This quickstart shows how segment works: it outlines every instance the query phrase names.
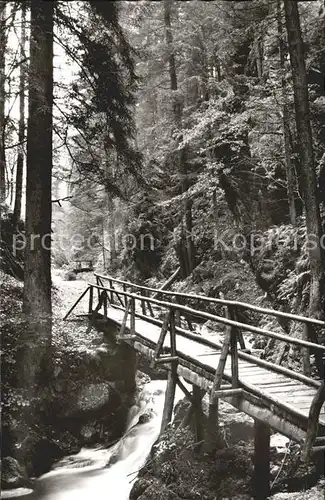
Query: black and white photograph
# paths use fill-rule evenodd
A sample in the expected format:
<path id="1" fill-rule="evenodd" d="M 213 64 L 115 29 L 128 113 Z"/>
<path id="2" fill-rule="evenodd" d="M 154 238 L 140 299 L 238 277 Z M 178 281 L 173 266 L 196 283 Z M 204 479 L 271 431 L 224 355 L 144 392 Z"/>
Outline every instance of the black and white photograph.
<path id="1" fill-rule="evenodd" d="M 325 0 L 0 0 L 0 308 L 1 394 L 1 499 L 33 500 L 325 500 Z"/>

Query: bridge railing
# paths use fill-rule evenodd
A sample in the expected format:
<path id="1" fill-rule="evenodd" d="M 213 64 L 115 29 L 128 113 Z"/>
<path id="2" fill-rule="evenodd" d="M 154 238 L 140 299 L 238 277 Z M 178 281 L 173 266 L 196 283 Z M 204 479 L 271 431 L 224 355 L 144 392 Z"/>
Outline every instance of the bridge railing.
<path id="1" fill-rule="evenodd" d="M 325 328 L 325 322 L 320 320 L 281 311 L 265 308 L 242 302 L 218 298 L 206 297 L 208 296 L 169 291 L 157 289 L 141 285 L 134 284 L 127 281 L 95 273 L 97 284 L 103 285 L 104 281 L 108 280 L 111 288 L 114 288 L 114 284 L 122 286 L 124 292 L 129 288 L 132 292 L 136 292 L 145 297 L 149 297 L 149 294 L 153 294 L 151 298 L 157 298 L 161 296 L 173 298 L 172 300 L 181 304 L 188 300 L 219 305 L 224 307 L 228 313 L 231 311 L 232 320 L 237 320 L 239 310 L 250 310 L 260 314 L 276 317 L 287 322 L 294 321 L 303 324 L 305 328 L 304 335 L 304 339 L 300 339 L 306 344 L 299 344 L 302 348 L 303 371 L 306 375 L 310 375 L 310 357 L 311 353 L 315 355 L 317 365 L 321 378 L 323 377 L 323 364 L 322 349 L 317 348 L 318 344 L 314 342 L 308 344 L 309 333 L 309 329 L 321 328 Z M 250 331 L 282 341 L 286 343 L 293 344 L 291 336 L 279 334 L 278 335 L 273 332 L 269 332 L 269 336 L 265 334 L 266 330 L 260 330 L 256 327 L 250 326 Z M 188 310 L 185 314 L 183 310 L 183 314 L 190 330 L 193 330 L 192 322 L 190 321 L 191 315 Z M 241 348 L 244 349 L 244 343 L 240 329 L 238 333 Z M 144 299 L 141 303 L 142 310 L 145 311 L 146 303 L 151 304 Z M 179 317 L 182 311 L 180 308 L 175 314 L 179 324 Z M 151 307 L 149 315 L 153 316 L 153 312 Z M 246 331 L 248 329 L 246 324 Z"/>
<path id="2" fill-rule="evenodd" d="M 141 292 L 145 294 L 153 293 L 155 299 L 162 295 L 169 296 L 181 299 L 186 299 L 193 300 L 237 308 L 240 308 L 253 311 L 258 313 L 295 321 L 325 328 L 325 322 L 317 319 L 276 310 L 257 306 L 251 304 L 238 301 L 210 297 L 202 295 L 177 292 L 149 287 L 142 285 L 135 284 L 130 282 L 107 276 L 96 273 L 94 273 L 95 277 L 100 279 L 102 282 L 108 279 L 110 286 L 115 283 L 123 286 L 124 292 L 128 288 Z"/>
<path id="3" fill-rule="evenodd" d="M 133 293 L 122 290 L 117 291 L 115 287 L 106 287 L 102 285 L 90 285 L 97 289 L 103 291 L 110 296 L 110 300 L 113 307 L 121 308 L 125 309 L 126 302 L 127 298 L 133 298 L 133 300 L 157 306 L 163 309 L 174 311 L 176 318 L 181 312 L 185 317 L 187 314 L 193 317 L 209 320 L 225 325 L 229 330 L 235 332 L 231 335 L 236 338 L 236 348 L 240 333 L 246 331 L 298 346 L 303 349 L 306 348 L 311 350 L 315 353 L 320 353 L 321 358 L 325 351 L 325 346 L 301 339 L 295 338 L 285 334 L 282 334 L 243 323 L 237 320 L 233 319 L 233 307 L 228 307 L 226 317 L 202 311 L 183 305 Z M 290 376 L 311 386 L 318 387 L 320 383 L 312 378 L 295 371 L 276 364 L 272 362 L 261 359 L 244 351 L 240 350 L 235 355 L 259 365 Z M 222 345 L 199 336 L 177 326 L 176 330 L 180 335 L 194 340 L 199 343 L 204 343 L 215 348 L 222 348 Z M 144 318 L 149 321 L 158 322 L 153 318 L 135 311 L 133 315 Z M 108 278 L 112 283 L 120 281 L 113 278 Z M 133 287 L 138 289 L 138 286 Z M 114 298 L 116 299 L 114 304 Z M 116 303 L 117 299 L 119 303 Z"/>

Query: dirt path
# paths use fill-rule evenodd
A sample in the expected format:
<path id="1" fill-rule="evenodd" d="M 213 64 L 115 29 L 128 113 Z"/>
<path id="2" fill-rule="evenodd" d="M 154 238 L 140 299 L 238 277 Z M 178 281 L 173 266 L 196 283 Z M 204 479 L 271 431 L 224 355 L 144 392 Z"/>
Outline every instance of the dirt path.
<path id="1" fill-rule="evenodd" d="M 53 296 L 52 301 L 54 317 L 63 318 L 65 314 L 86 288 L 89 282 L 93 281 L 92 274 L 90 273 L 80 275 L 79 279 L 69 281 L 65 279 L 65 273 L 59 270 L 52 270 Z M 83 301 L 81 305 L 85 305 Z"/>
<path id="2" fill-rule="evenodd" d="M 65 346 L 71 349 L 83 350 L 92 348 L 94 343 L 98 343 L 99 339 L 99 334 L 94 328 L 88 329 L 88 322 L 86 318 L 76 317 L 77 314 L 83 314 L 87 312 L 88 304 L 88 295 L 84 297 L 73 312 L 73 316 L 66 321 L 63 321 L 64 316 L 82 293 L 86 289 L 89 282 L 93 282 L 93 277 L 92 273 L 85 273 L 81 275 L 79 279 L 68 281 L 65 278 L 65 273 L 59 270 L 52 270 L 52 277 L 53 286 L 52 295 L 53 319 L 53 327 L 52 331 L 53 339 L 53 344 L 59 346 Z"/>

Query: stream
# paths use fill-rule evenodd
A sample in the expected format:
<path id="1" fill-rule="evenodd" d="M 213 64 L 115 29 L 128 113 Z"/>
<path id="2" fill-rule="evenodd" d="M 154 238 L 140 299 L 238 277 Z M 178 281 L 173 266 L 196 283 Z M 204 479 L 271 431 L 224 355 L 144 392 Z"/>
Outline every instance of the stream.
<path id="1" fill-rule="evenodd" d="M 83 448 L 78 454 L 69 456 L 56 463 L 52 470 L 37 479 L 33 491 L 22 488 L 14 490 L 3 490 L 1 498 L 25 498 L 31 500 L 88 500 L 92 498 L 96 500 L 111 498 L 115 500 L 127 500 L 139 470 L 144 465 L 152 447 L 159 434 L 163 409 L 166 381 L 156 380 L 146 384 L 139 395 L 136 403 L 129 411 L 127 427 L 125 432 L 121 439 L 111 447 L 107 449 L 99 447 L 95 448 Z M 176 394 L 176 400 L 180 398 L 182 394 Z"/>

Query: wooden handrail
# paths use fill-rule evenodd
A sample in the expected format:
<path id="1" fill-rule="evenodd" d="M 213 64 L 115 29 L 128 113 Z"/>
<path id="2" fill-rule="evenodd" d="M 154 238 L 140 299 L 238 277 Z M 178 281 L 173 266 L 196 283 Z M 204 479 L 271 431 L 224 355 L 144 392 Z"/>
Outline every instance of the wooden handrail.
<path id="1" fill-rule="evenodd" d="M 325 346 L 311 342 L 291 337 L 287 335 L 273 332 L 250 325 L 209 313 L 178 304 L 163 301 L 147 297 L 146 301 L 163 307 L 188 313 L 194 316 L 218 322 L 227 325 L 232 326 L 268 337 L 275 338 L 275 339 L 303 347 L 307 347 L 315 350 L 319 350 L 325 352 Z M 141 296 L 129 292 L 119 291 L 119 294 L 141 300 Z M 88 284 L 91 286 L 109 291 L 112 289 L 92 284 Z"/>
<path id="2" fill-rule="evenodd" d="M 129 282 L 108 276 L 98 274 L 97 272 L 93 274 L 102 278 L 102 279 L 111 280 L 124 285 L 125 286 L 130 286 L 147 291 L 171 296 L 180 297 L 207 302 L 220 305 L 244 308 L 259 313 L 277 317 L 281 317 L 286 319 L 315 325 L 325 327 L 325 322 L 314 318 L 310 318 L 267 308 L 265 308 L 242 302 L 224 299 L 214 298 L 202 295 L 179 293 L 181 292 L 168 291 L 161 289 L 157 289 L 141 285 L 134 284 Z"/>
<path id="3" fill-rule="evenodd" d="M 73 310 L 77 305 L 90 289 L 90 287 L 89 285 L 71 307 L 67 313 L 64 317 L 63 320 L 66 320 Z"/>
<path id="4" fill-rule="evenodd" d="M 321 381 L 310 378 L 303 374 L 289 369 L 271 362 L 256 357 L 242 351 L 238 351 L 238 358 L 249 361 L 257 365 L 277 372 L 304 383 L 309 386 L 317 388 L 321 385 Z M 176 326 L 175 331 L 181 336 L 193 340 L 202 345 L 215 349 L 219 352 L 222 347 L 222 344 L 215 342 L 193 333 L 180 327 Z M 150 318 L 141 314 L 136 312 L 135 316 L 162 327 L 162 321 L 155 318 Z M 122 307 L 116 305 L 112 306 L 120 310 L 124 310 Z M 141 334 L 137 333 L 137 335 L 141 338 Z"/>

